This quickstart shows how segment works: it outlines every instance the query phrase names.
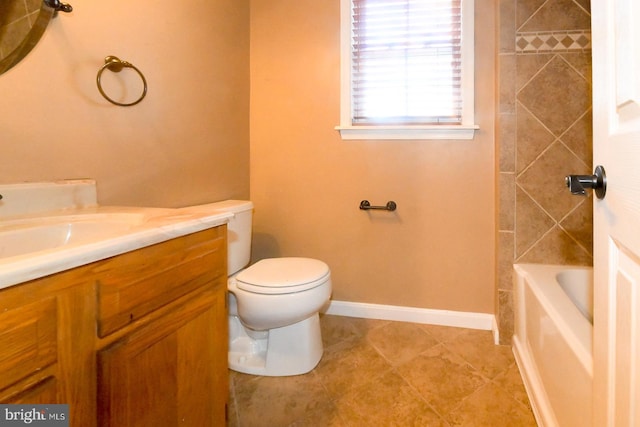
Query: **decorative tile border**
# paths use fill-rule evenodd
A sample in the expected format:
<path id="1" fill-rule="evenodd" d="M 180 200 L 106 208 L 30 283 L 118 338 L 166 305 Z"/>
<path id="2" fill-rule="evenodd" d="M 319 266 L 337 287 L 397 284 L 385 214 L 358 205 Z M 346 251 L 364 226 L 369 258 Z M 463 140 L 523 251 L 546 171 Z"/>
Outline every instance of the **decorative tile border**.
<path id="1" fill-rule="evenodd" d="M 591 50 L 591 30 L 575 30 L 573 31 L 526 32 L 520 32 L 516 34 L 516 53 L 539 53 L 578 52 L 582 52 Z"/>

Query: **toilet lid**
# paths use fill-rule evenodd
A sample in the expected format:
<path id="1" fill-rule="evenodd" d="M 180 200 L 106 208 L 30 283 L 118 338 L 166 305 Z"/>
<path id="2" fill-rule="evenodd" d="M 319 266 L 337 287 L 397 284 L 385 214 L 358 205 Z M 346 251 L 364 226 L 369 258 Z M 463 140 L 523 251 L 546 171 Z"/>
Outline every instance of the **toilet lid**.
<path id="1" fill-rule="evenodd" d="M 323 261 L 307 258 L 272 258 L 261 260 L 239 273 L 236 277 L 236 286 L 240 289 L 251 292 L 263 294 L 277 294 L 294 293 L 310 289 L 325 283 L 330 273 L 329 267 Z"/>

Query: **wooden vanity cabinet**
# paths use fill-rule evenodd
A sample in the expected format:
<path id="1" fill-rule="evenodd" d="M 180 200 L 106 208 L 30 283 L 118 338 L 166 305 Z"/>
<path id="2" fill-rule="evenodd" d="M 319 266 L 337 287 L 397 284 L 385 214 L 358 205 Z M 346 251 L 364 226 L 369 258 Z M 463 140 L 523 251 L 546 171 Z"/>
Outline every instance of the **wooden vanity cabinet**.
<path id="1" fill-rule="evenodd" d="M 0 291 L 0 403 L 69 403 L 71 426 L 220 426 L 225 424 L 228 393 L 226 279 L 226 225 L 171 240 Z"/>
<path id="2" fill-rule="evenodd" d="M 89 277 L 89 269 L 82 267 L 0 290 L 0 402 L 28 404 L 67 403 L 71 408 L 71 425 L 95 425 L 96 412 L 95 387 L 95 292 Z"/>

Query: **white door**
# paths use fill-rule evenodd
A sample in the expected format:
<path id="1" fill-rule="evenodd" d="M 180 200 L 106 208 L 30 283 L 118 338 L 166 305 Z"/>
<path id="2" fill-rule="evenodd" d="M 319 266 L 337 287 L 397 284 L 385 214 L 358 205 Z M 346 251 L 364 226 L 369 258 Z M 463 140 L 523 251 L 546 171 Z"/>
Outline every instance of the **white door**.
<path id="1" fill-rule="evenodd" d="M 595 283 L 594 306 L 594 426 L 640 426 L 640 25 L 640 0 L 592 0 L 593 93 L 594 97 L 594 164 L 604 166 L 607 176 L 607 190 L 605 198 L 594 202 L 594 265 Z"/>

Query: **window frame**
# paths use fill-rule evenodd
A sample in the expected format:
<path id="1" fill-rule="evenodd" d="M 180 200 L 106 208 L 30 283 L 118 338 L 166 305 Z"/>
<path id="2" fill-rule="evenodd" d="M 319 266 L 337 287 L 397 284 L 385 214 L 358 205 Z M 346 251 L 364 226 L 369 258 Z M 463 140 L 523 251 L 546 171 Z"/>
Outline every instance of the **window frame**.
<path id="1" fill-rule="evenodd" d="M 475 118 L 474 105 L 475 101 L 474 76 L 474 0 L 462 0 L 462 45 L 461 49 L 462 59 L 462 121 L 461 125 L 356 125 L 352 123 L 352 95 L 351 91 L 352 45 L 352 0 L 340 0 L 341 14 L 341 44 L 340 125 L 335 127 L 340 133 L 342 139 L 347 140 L 389 139 L 394 140 L 408 139 L 415 140 L 450 139 L 466 140 L 473 139 L 475 131 L 480 127 L 474 124 Z"/>

